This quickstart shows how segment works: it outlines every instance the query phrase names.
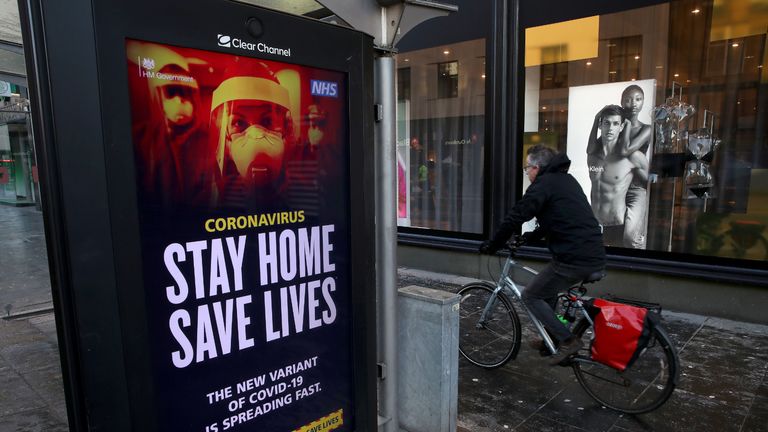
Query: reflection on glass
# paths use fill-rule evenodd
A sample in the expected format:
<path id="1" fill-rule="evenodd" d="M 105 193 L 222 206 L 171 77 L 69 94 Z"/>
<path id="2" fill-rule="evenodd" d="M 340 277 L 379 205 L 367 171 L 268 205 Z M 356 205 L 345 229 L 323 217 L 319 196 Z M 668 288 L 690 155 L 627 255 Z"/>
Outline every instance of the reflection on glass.
<path id="1" fill-rule="evenodd" d="M 697 159 L 700 160 L 714 151 L 721 141 L 712 136 L 708 128 L 702 128 L 694 133 L 689 135 L 687 147 L 688 151 Z"/>
<path id="2" fill-rule="evenodd" d="M 760 243 L 765 249 L 765 254 L 763 259 L 768 259 L 768 241 L 763 235 L 766 224 L 757 221 L 747 220 L 738 220 L 730 223 L 731 228 L 727 234 L 730 234 L 734 251 L 737 257 L 742 258 L 746 255 L 747 251 Z"/>
<path id="3" fill-rule="evenodd" d="M 485 58 L 476 54 L 485 52 L 485 39 L 478 39 L 457 43 L 398 53 L 398 101 L 397 144 L 398 166 L 403 168 L 398 173 L 398 226 L 414 227 L 465 233 L 482 233 L 483 185 L 483 148 L 485 140 Z"/>
<path id="4" fill-rule="evenodd" d="M 36 162 L 34 156 L 32 138 L 29 127 L 29 114 L 21 111 L 14 105 L 3 105 L 0 101 L 0 203 L 19 205 L 33 205 L 38 201 L 37 194 Z"/>
<path id="5" fill-rule="evenodd" d="M 577 23 L 577 19 L 524 30 L 526 35 L 539 28 L 543 35 L 526 44 L 523 131 L 524 137 L 545 136 L 560 152 L 567 152 L 573 161 L 570 171 L 575 177 L 606 174 L 586 171 L 601 169 L 584 163 L 586 155 L 582 148 L 570 148 L 585 145 L 578 137 L 589 131 L 590 119 L 584 113 L 595 116 L 591 104 L 602 106 L 619 103 L 619 95 L 607 86 L 614 82 L 654 80 L 655 85 L 645 92 L 646 100 L 664 101 L 644 121 L 653 126 L 649 173 L 652 180 L 644 202 L 647 218 L 646 249 L 754 260 L 766 260 L 765 228 L 768 224 L 768 100 L 768 35 L 765 3 L 748 0 L 706 0 L 693 5 L 690 1 L 674 0 L 650 6 L 597 16 L 596 51 L 588 56 L 548 55 L 547 47 L 565 43 L 546 39 L 546 27 Z M 705 108 L 718 113 L 716 128 L 688 131 L 688 125 L 703 125 Z M 622 156 L 635 150 L 630 136 L 622 148 Z M 685 87 L 684 95 L 677 92 L 670 99 L 673 81 Z M 578 93 L 588 86 L 602 91 L 586 96 Z M 705 199 L 687 199 L 690 192 Z M 635 201 L 624 195 L 617 200 Z"/>
<path id="6" fill-rule="evenodd" d="M 707 164 L 699 160 L 687 162 L 685 178 L 685 184 L 697 197 L 702 198 L 707 194 L 714 185 L 714 181 Z"/>
<path id="7" fill-rule="evenodd" d="M 686 122 L 695 112 L 695 108 L 691 105 L 675 98 L 668 98 L 665 103 L 659 106 L 654 109 L 655 139 L 655 148 L 660 152 L 679 151 L 681 141 L 685 141 L 688 135 Z"/>

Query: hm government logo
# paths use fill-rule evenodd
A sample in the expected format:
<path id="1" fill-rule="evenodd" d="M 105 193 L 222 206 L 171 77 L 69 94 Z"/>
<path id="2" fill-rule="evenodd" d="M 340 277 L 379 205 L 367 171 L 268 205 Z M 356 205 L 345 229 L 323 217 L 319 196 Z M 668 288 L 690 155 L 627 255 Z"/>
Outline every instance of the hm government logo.
<path id="1" fill-rule="evenodd" d="M 147 57 L 138 56 L 137 60 L 141 66 L 138 70 L 138 73 L 141 78 L 152 79 L 176 82 L 187 82 L 189 83 L 194 82 L 194 78 L 186 74 L 179 74 L 165 73 L 153 70 L 157 67 L 155 59 Z"/>
<path id="2" fill-rule="evenodd" d="M 257 43 L 247 42 L 235 37 L 234 38 L 228 35 L 221 34 L 217 34 L 217 45 L 221 47 L 235 48 L 247 51 L 253 51 L 286 57 L 291 57 L 291 48 L 281 48 L 268 45 L 262 42 Z"/>
<path id="3" fill-rule="evenodd" d="M 231 37 L 227 35 L 218 34 L 217 36 L 218 40 L 218 46 L 227 47 L 231 47 L 232 41 Z"/>

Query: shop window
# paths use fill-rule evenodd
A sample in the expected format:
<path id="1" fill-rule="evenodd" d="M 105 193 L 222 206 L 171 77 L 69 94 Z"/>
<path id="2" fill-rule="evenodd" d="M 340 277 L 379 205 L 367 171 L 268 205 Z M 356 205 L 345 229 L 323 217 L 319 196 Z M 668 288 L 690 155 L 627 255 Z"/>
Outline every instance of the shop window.
<path id="1" fill-rule="evenodd" d="M 568 62 L 557 62 L 559 63 L 548 64 L 544 64 L 540 66 L 541 74 L 541 89 L 568 88 Z"/>
<path id="2" fill-rule="evenodd" d="M 24 112 L 13 111 L 0 108 L 0 203 L 5 203 L 17 205 L 33 205 L 36 201 L 36 180 L 34 173 L 36 166 L 27 116 Z"/>
<path id="3" fill-rule="evenodd" d="M 636 79 L 640 76 L 640 67 L 642 59 L 642 36 L 632 36 L 630 37 L 612 38 L 607 41 L 609 65 L 609 82 L 628 81 Z"/>
<path id="4" fill-rule="evenodd" d="M 453 62 L 438 63 L 437 68 L 437 94 L 438 98 L 454 98 L 458 97 L 458 61 L 451 61 Z"/>
<path id="5" fill-rule="evenodd" d="M 397 215 L 400 234 L 422 234 L 453 237 L 476 238 L 484 231 L 485 184 L 486 108 L 486 86 L 494 83 L 485 63 L 494 33 L 492 23 L 497 2 L 489 0 L 451 0 L 460 10 L 445 17 L 424 22 L 396 42 L 398 75 L 397 129 Z"/>
<path id="6" fill-rule="evenodd" d="M 410 68 L 398 68 L 397 71 L 397 101 L 410 100 L 410 75 L 411 71 Z"/>
<path id="7" fill-rule="evenodd" d="M 398 53 L 398 88 L 400 93 L 408 94 L 409 98 L 398 96 L 397 145 L 398 179 L 398 223 L 400 227 L 421 228 L 460 233 L 481 233 L 483 229 L 482 217 L 483 201 L 483 161 L 485 134 L 485 88 L 486 74 L 485 57 L 476 54 L 485 52 L 485 38 L 408 51 Z M 449 62 L 435 62 L 436 58 L 448 56 L 457 59 Z"/>
<path id="8" fill-rule="evenodd" d="M 540 36 L 526 39 L 525 75 L 523 151 L 538 142 L 567 153 L 572 161 L 570 173 L 578 180 L 602 225 L 616 227 L 617 236 L 604 239 L 613 252 L 634 255 L 647 251 L 653 256 L 667 252 L 708 257 L 768 262 L 768 72 L 767 26 L 768 12 L 756 2 L 741 0 L 692 2 L 687 0 L 672 1 L 593 17 L 526 28 L 523 34 Z M 603 138 L 598 115 L 606 105 L 617 105 L 620 110 L 604 113 L 629 120 L 630 134 Z M 583 40 L 585 49 L 577 55 L 559 50 L 556 56 L 547 54 L 548 47 L 575 45 L 569 32 L 561 30 L 578 25 L 595 31 Z M 680 121 L 663 122 L 677 115 Z M 529 185 L 522 183 L 521 194 Z"/>

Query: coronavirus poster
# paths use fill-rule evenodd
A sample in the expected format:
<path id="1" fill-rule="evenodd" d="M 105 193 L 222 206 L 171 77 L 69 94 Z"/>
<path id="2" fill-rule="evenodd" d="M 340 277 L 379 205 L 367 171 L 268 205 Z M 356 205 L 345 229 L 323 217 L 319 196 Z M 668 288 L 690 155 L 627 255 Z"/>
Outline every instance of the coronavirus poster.
<path id="1" fill-rule="evenodd" d="M 342 73 L 291 64 L 289 50 L 275 51 L 287 61 L 273 61 L 128 39 L 126 46 L 142 256 L 142 266 L 159 430 L 212 432 L 233 431 L 354 430 L 350 287 L 350 241 L 346 75 Z"/>

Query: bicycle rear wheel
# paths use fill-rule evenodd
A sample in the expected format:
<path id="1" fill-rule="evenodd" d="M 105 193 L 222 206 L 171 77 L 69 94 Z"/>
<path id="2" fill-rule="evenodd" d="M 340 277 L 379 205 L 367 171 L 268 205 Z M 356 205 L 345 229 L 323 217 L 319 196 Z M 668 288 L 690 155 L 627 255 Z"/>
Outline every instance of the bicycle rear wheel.
<path id="1" fill-rule="evenodd" d="M 578 381 L 587 393 L 598 402 L 607 407 L 628 414 L 638 414 L 650 412 L 664 404 L 671 395 L 676 385 L 679 371 L 679 361 L 676 350 L 665 331 L 657 326 L 653 328 L 649 343 L 632 366 L 623 371 L 589 360 L 589 353 L 574 360 L 572 366 Z M 586 320 L 581 320 L 576 327 L 573 333 L 580 335 L 585 333 L 592 334 L 592 328 Z"/>
<path id="2" fill-rule="evenodd" d="M 507 297 L 503 294 L 494 295 L 495 287 L 487 283 L 478 282 L 465 285 L 458 293 L 461 297 L 460 306 L 459 350 L 464 357 L 475 365 L 486 368 L 496 368 L 503 365 L 517 354 L 520 348 L 521 330 L 519 318 Z M 481 321 L 482 314 L 489 302 L 492 302 L 484 321 Z"/>

